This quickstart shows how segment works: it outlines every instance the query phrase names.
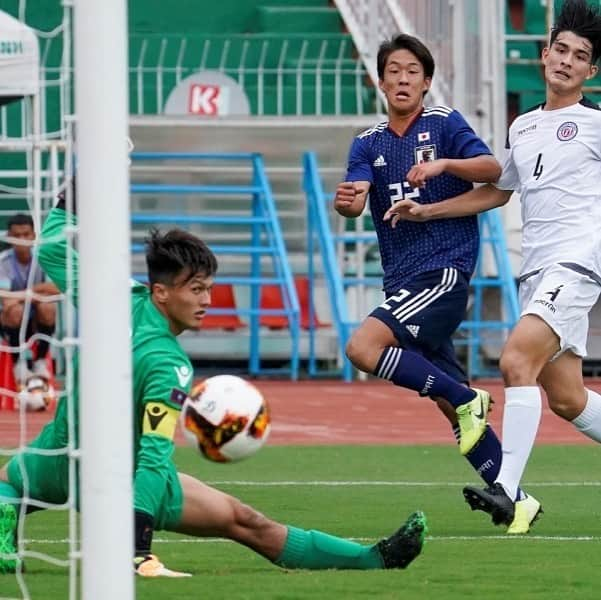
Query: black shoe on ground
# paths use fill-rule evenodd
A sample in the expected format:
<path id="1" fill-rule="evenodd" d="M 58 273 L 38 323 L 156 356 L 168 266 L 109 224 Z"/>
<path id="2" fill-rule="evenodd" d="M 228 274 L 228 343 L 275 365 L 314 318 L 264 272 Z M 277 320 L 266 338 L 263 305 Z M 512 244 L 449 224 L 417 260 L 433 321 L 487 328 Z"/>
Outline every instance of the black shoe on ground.
<path id="1" fill-rule="evenodd" d="M 400 529 L 388 538 L 377 543 L 377 547 L 379 551 L 386 569 L 404 569 L 420 554 L 423 546 L 425 536 L 427 532 L 427 523 L 426 518 L 423 512 L 417 511 L 410 515 L 407 520 Z"/>
<path id="2" fill-rule="evenodd" d="M 509 497 L 500 483 L 495 483 L 485 489 L 481 489 L 474 486 L 467 486 L 463 488 L 463 494 L 466 501 L 470 506 L 472 510 L 481 510 L 491 515 L 493 523 L 497 525 L 503 524 L 510 525 L 514 519 L 515 509 L 514 503 Z"/>

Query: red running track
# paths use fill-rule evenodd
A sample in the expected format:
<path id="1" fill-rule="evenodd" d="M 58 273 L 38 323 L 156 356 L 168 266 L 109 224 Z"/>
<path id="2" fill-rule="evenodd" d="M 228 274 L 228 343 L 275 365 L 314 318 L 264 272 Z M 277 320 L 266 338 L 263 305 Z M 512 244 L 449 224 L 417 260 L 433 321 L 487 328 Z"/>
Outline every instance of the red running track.
<path id="1" fill-rule="evenodd" d="M 272 413 L 272 431 L 269 443 L 278 445 L 295 444 L 313 445 L 318 444 L 455 444 L 447 421 L 431 401 L 387 382 L 373 381 L 347 384 L 337 381 L 261 381 L 255 382 L 269 402 Z M 569 444 L 592 443 L 569 424 L 550 412 L 545 403 L 537 443 Z M 0 411 L 0 447 L 13 447 L 19 443 L 20 433 L 17 412 Z M 496 401 L 489 420 L 500 436 L 503 404 L 503 387 L 499 380 L 478 381 L 478 386 L 489 390 Z M 27 413 L 24 440 L 32 438 L 51 417 L 50 413 Z M 589 380 L 586 385 L 601 393 L 601 380 Z"/>

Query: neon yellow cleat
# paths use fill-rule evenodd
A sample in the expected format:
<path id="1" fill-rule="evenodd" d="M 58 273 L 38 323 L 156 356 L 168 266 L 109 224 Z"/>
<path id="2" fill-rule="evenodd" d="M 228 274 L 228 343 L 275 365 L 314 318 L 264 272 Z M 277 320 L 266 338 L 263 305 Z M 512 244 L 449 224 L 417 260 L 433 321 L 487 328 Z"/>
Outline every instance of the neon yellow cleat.
<path id="1" fill-rule="evenodd" d="M 16 541 L 17 517 L 17 513 L 15 508 L 12 504 L 4 503 L 0 503 L 0 573 L 15 573 L 18 565 Z"/>
<path id="2" fill-rule="evenodd" d="M 486 420 L 492 401 L 490 395 L 487 391 L 473 388 L 476 393 L 476 397 L 469 402 L 460 406 L 456 410 L 460 432 L 460 437 L 459 450 L 462 455 L 467 455 L 477 443 L 485 432 L 487 424 Z"/>
<path id="3" fill-rule="evenodd" d="M 529 532 L 530 527 L 538 518 L 544 512 L 540 503 L 534 497 L 529 495 L 526 498 L 515 503 L 515 511 L 514 518 L 508 528 L 506 533 L 509 535 L 516 535 L 525 534 Z"/>

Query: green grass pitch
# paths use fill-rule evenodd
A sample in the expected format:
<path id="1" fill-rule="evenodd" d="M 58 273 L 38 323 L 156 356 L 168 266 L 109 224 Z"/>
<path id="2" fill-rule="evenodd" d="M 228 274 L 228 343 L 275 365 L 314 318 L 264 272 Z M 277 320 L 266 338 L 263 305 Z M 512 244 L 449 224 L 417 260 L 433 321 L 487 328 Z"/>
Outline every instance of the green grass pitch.
<path id="1" fill-rule="evenodd" d="M 192 572 L 194 577 L 183 580 L 137 580 L 137 599 L 158 600 L 200 598 L 237 600 L 366 598 L 389 599 L 464 599 L 468 597 L 492 599 L 599 599 L 599 562 L 601 558 L 601 503 L 600 448 L 593 446 L 543 446 L 535 448 L 525 479 L 526 489 L 542 501 L 545 513 L 528 537 L 508 538 L 502 529 L 493 527 L 485 514 L 469 510 L 460 493 L 464 483 L 478 483 L 475 475 L 453 446 L 396 447 L 392 446 L 325 446 L 321 447 L 268 447 L 242 464 L 212 465 L 187 449 L 178 449 L 176 459 L 180 468 L 252 504 L 273 518 L 308 529 L 314 528 L 369 543 L 389 534 L 414 508 L 426 511 L 430 529 L 424 552 L 406 571 L 336 572 L 283 571 L 240 545 L 221 540 L 200 540 L 156 532 L 154 550 L 168 567 Z M 65 513 L 47 511 L 29 516 L 26 526 L 27 549 L 62 560 L 67 559 L 67 521 Z M 64 600 L 68 598 L 68 577 L 66 568 L 28 557 L 25 582 L 33 600 Z M 0 599 L 23 597 L 14 575 L 0 576 Z"/>

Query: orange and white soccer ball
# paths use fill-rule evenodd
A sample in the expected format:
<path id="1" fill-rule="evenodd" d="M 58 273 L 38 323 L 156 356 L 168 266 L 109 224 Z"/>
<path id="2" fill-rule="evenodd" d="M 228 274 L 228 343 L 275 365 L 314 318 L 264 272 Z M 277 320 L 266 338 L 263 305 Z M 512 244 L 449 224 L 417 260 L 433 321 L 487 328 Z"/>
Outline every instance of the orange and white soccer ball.
<path id="1" fill-rule="evenodd" d="M 254 385 L 239 377 L 231 375 L 219 375 L 207 379 L 194 386 L 189 396 L 184 403 L 181 414 L 181 424 L 186 439 L 208 459 L 215 462 L 229 462 L 242 460 L 257 452 L 264 444 L 269 436 L 271 424 L 268 405 L 262 394 Z"/>

